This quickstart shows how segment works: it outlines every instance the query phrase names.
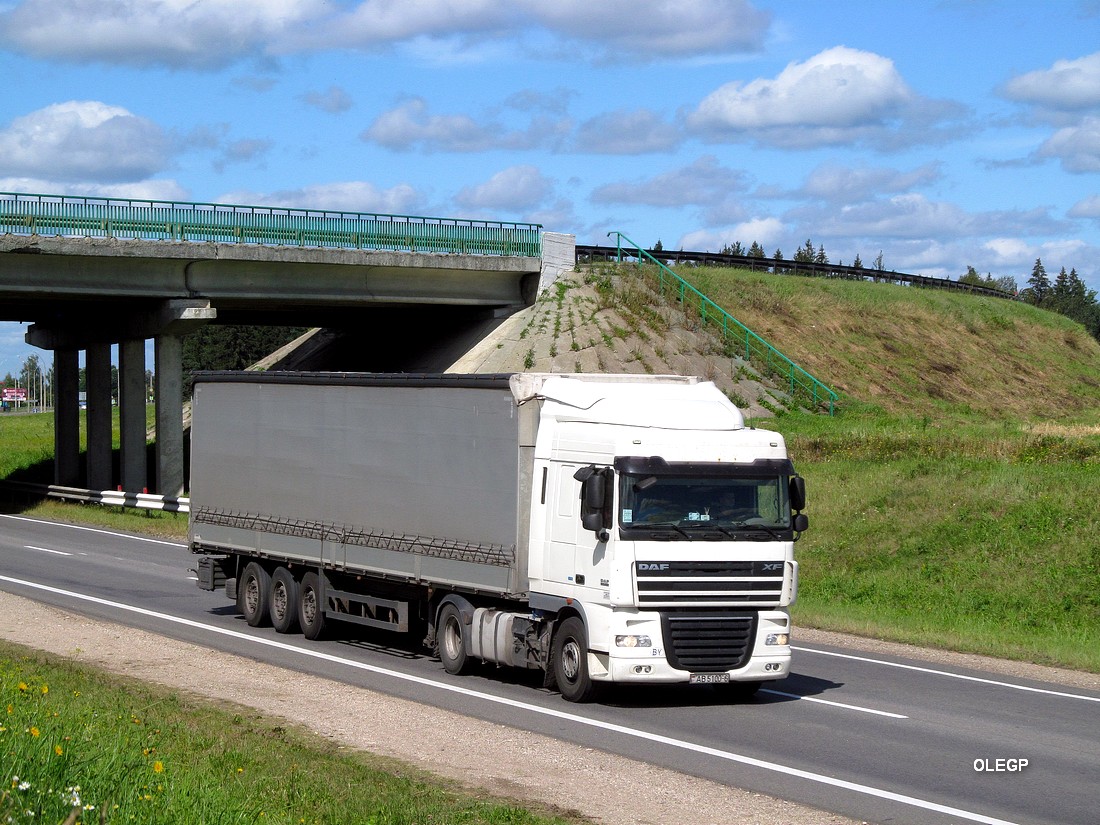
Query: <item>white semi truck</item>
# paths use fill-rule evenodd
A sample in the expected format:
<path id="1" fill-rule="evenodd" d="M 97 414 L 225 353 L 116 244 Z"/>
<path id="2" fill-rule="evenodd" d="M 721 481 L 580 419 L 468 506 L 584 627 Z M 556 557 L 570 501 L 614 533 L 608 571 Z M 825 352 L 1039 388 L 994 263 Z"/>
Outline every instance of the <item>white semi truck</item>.
<path id="1" fill-rule="evenodd" d="M 798 591 L 794 543 L 806 526 L 804 481 L 793 468 L 780 434 L 745 426 L 741 412 L 710 382 L 679 376 L 526 374 L 476 375 L 215 372 L 196 374 L 192 419 L 190 548 L 197 555 L 200 588 L 224 587 L 249 624 L 317 639 L 336 621 L 422 634 L 450 674 L 465 672 L 478 661 L 545 671 L 545 682 L 571 701 L 589 701 L 605 684 L 726 683 L 732 692 L 748 696 L 763 682 L 788 676 L 791 655 L 789 607 Z"/>

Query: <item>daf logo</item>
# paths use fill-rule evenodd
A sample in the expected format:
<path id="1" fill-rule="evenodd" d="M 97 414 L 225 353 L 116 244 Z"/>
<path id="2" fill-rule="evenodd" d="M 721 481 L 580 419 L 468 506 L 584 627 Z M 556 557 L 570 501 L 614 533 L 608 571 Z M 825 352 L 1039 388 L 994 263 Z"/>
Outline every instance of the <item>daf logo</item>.
<path id="1" fill-rule="evenodd" d="M 777 562 L 773 563 L 762 563 L 761 568 L 762 572 L 773 572 L 782 570 L 783 566 L 783 562 Z"/>
<path id="2" fill-rule="evenodd" d="M 670 569 L 670 564 L 666 563 L 653 563 L 639 562 L 638 567 L 639 571 L 655 572 L 660 571 L 666 571 Z"/>

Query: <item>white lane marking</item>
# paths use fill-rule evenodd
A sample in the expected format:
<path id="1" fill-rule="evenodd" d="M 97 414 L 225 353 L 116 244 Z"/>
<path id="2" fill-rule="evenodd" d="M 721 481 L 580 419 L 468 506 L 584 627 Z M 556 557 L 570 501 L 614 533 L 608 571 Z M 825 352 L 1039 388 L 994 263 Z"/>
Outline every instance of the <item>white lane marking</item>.
<path id="1" fill-rule="evenodd" d="M 318 650 L 298 647 L 281 641 L 256 636 L 146 609 L 36 583 L 0 575 L 2 581 L 105 606 L 304 656 L 513 708 L 635 738 L 769 771 L 855 792 L 861 794 L 988 825 L 1020 825 L 1012 822 L 871 786 L 812 772 L 789 766 L 595 719 L 588 718 L 564 711 L 532 705 L 521 701 L 479 692 L 475 690 L 344 658 Z"/>
<path id="2" fill-rule="evenodd" d="M 142 536 L 138 536 L 109 530 L 40 519 L 2 514 L 0 514 L 0 518 L 39 524 L 107 535 L 115 537 L 163 545 L 184 548 L 189 545 L 176 542 L 171 542 Z"/>
<path id="3" fill-rule="evenodd" d="M 827 700 L 815 697 L 808 696 L 784 692 L 771 689 L 761 688 L 759 692 L 790 698 L 823 704 L 897 719 L 908 719 L 909 717 L 901 714 Z"/>
<path id="4" fill-rule="evenodd" d="M 809 648 L 791 646 L 793 650 L 848 659 L 953 678 L 1023 691 L 1094 702 L 1100 702 L 1100 697 L 1089 696 L 1024 685 L 945 671 L 902 663 L 893 662 L 855 655 Z"/>
<path id="5" fill-rule="evenodd" d="M 31 545 L 24 545 L 25 548 L 37 551 L 64 556 L 72 556 L 73 554 L 68 552 L 60 551 L 48 548 Z"/>

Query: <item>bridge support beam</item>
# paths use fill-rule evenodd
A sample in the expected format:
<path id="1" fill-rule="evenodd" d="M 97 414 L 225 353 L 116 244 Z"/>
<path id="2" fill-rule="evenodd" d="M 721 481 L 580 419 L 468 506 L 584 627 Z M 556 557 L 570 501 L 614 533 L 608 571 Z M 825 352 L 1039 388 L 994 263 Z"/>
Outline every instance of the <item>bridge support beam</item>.
<path id="1" fill-rule="evenodd" d="M 86 350 L 87 448 L 87 488 L 98 491 L 113 489 L 112 444 L 112 380 L 110 344 L 98 343 L 89 345 Z"/>
<path id="2" fill-rule="evenodd" d="M 167 334 L 155 337 L 156 462 L 157 493 L 170 497 L 177 497 L 183 494 L 185 484 L 184 461 L 183 423 L 182 336 Z"/>
<path id="3" fill-rule="evenodd" d="M 119 385 L 121 485 L 124 492 L 141 493 L 147 486 L 146 435 L 146 409 L 144 339 L 129 339 L 119 343 Z"/>
<path id="4" fill-rule="evenodd" d="M 79 363 L 77 350 L 67 348 L 54 350 L 54 366 L 56 386 L 55 397 L 55 468 L 54 481 L 57 485 L 75 487 L 79 485 L 80 478 L 79 457 Z"/>

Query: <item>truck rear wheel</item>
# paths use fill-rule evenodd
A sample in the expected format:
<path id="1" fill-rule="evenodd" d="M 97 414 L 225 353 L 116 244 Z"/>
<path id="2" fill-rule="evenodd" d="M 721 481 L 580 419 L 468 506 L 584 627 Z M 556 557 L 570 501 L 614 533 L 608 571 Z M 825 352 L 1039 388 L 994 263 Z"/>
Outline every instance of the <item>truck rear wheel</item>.
<path id="1" fill-rule="evenodd" d="M 238 606 L 248 625 L 254 627 L 265 626 L 270 620 L 271 575 L 257 562 L 249 562 L 243 572 L 238 592 Z"/>
<path id="2" fill-rule="evenodd" d="M 555 680 L 562 695 L 566 700 L 580 703 L 592 701 L 596 697 L 599 686 L 592 682 L 588 669 L 588 648 L 584 623 L 580 618 L 573 616 L 563 621 L 554 637 L 551 654 L 551 664 Z"/>
<path id="3" fill-rule="evenodd" d="M 458 675 L 468 671 L 472 663 L 467 651 L 463 634 L 461 611 L 452 603 L 446 603 L 439 612 L 437 632 L 437 645 L 440 659 L 446 671 L 451 674 Z"/>
<path id="4" fill-rule="evenodd" d="M 304 574 L 298 588 L 297 610 L 298 622 L 306 639 L 313 641 L 321 639 L 325 631 L 324 603 L 322 598 L 320 580 L 317 573 L 311 571 Z"/>
<path id="5" fill-rule="evenodd" d="M 280 633 L 290 633 L 298 629 L 299 597 L 299 584 L 290 571 L 285 567 L 279 566 L 272 577 L 270 607 L 270 617 L 275 630 Z"/>

